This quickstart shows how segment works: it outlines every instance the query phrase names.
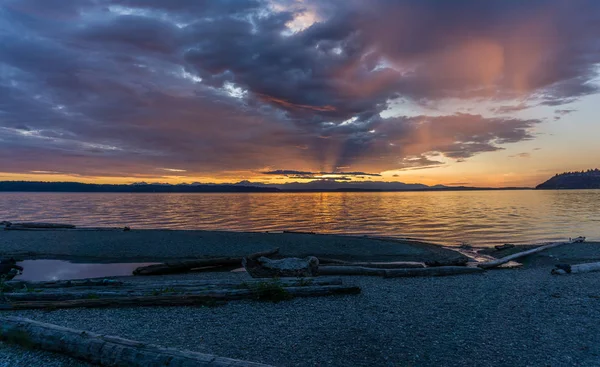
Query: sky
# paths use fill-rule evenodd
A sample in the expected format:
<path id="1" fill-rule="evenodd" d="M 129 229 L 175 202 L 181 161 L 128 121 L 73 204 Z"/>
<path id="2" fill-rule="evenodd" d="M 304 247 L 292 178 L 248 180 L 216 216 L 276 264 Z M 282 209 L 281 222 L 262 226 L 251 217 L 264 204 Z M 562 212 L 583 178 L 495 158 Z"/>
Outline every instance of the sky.
<path id="1" fill-rule="evenodd" d="M 0 180 L 72 181 L 109 183 L 154 182 L 252 182 L 275 183 L 328 179 L 478 186 L 533 186 L 559 172 L 600 167 L 600 124 L 598 111 L 600 80 L 600 1 L 594 0 L 139 0 L 0 0 Z"/>

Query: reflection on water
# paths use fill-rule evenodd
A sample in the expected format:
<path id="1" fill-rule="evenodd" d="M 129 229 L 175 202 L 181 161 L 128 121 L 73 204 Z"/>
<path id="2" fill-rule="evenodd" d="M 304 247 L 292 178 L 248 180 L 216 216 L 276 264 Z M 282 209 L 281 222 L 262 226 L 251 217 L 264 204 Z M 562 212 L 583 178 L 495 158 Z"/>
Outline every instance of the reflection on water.
<path id="1" fill-rule="evenodd" d="M 91 226 L 130 226 L 134 228 L 157 228 L 253 231 L 282 230 L 313 231 L 323 233 L 367 234 L 417 238 L 453 245 L 464 241 L 475 245 L 488 246 L 507 242 L 518 243 L 561 239 L 581 235 L 587 236 L 589 240 L 600 239 L 600 190 L 578 191 L 522 191 L 433 192 L 357 193 L 189 194 L 122 194 L 56 193 L 0 193 L 0 220 L 21 220 L 65 222 Z"/>
<path id="2" fill-rule="evenodd" d="M 105 277 L 114 276 L 125 276 L 132 275 L 132 271 L 136 268 L 142 266 L 150 265 L 155 263 L 122 263 L 100 264 L 94 264 L 72 263 L 67 261 L 53 260 L 26 260 L 17 263 L 25 269 L 22 274 L 14 278 L 15 280 L 34 281 L 43 281 L 64 280 Z"/>

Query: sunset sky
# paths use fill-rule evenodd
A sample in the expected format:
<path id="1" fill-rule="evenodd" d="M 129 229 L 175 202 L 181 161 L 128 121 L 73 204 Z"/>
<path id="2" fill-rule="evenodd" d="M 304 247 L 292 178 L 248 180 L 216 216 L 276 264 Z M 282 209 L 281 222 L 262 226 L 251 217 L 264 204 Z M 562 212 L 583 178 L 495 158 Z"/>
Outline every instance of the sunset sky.
<path id="1" fill-rule="evenodd" d="M 345 179 L 474 186 L 533 186 L 558 172 L 600 167 L 600 1 L 588 0 L 75 0 L 0 0 L 0 180 L 73 181 L 110 183 L 151 182 L 286 182 L 341 177 Z"/>

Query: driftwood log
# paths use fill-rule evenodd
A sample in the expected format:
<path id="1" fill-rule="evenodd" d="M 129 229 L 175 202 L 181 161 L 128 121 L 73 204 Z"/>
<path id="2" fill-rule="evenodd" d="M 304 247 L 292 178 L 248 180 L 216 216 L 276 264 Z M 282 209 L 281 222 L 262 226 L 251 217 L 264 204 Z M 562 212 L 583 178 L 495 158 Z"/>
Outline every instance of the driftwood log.
<path id="1" fill-rule="evenodd" d="M 334 259 L 323 258 L 319 258 L 319 265 L 336 266 L 347 266 L 352 267 L 352 266 L 372 268 L 392 269 L 397 268 L 421 268 L 425 267 L 424 263 L 420 262 L 353 262 Z"/>
<path id="2" fill-rule="evenodd" d="M 580 243 L 585 241 L 585 237 L 579 237 L 566 242 L 559 242 L 547 244 L 536 248 L 521 252 L 517 253 L 495 260 L 478 264 L 477 266 L 483 269 L 489 269 L 494 268 L 513 260 L 527 256 L 553 248 L 564 245 L 575 243 Z"/>
<path id="3" fill-rule="evenodd" d="M 205 259 L 170 262 L 146 266 L 137 268 L 133 271 L 133 275 L 160 275 L 184 273 L 191 271 L 194 269 L 213 266 L 224 266 L 241 265 L 243 257 L 223 257 L 221 258 Z M 279 252 L 279 248 L 267 251 L 255 253 L 247 256 L 249 258 L 253 259 L 261 257 L 267 257 L 275 255 Z"/>
<path id="4" fill-rule="evenodd" d="M 555 275 L 574 274 L 581 273 L 596 272 L 600 272 L 600 262 L 596 262 L 594 263 L 577 264 L 573 265 L 565 264 L 560 264 L 556 265 L 555 269 L 552 269 L 551 273 Z"/>
<path id="5" fill-rule="evenodd" d="M 323 267 L 319 267 L 319 273 L 323 275 L 352 275 L 381 276 L 389 278 L 394 277 L 410 277 L 433 276 L 442 276 L 477 273 L 483 272 L 483 269 L 473 267 L 455 266 L 436 267 L 424 268 L 389 269 L 359 267 L 349 266 L 351 267 L 341 266 L 325 266 Z"/>
<path id="6" fill-rule="evenodd" d="M 89 293 L 87 298 L 72 299 L 73 295 L 69 295 L 69 300 L 38 300 L 10 300 L 12 294 L 3 294 L 7 301 L 0 305 L 0 310 L 47 309 L 80 308 L 127 307 L 148 306 L 213 306 L 225 303 L 227 301 L 244 299 L 273 300 L 277 301 L 289 298 L 325 296 L 341 294 L 355 294 L 360 293 L 360 287 L 338 285 L 282 287 L 276 283 L 272 284 L 265 282 L 265 285 L 250 286 L 245 289 L 229 289 L 200 291 L 188 294 L 172 293 L 168 292 L 162 295 L 140 296 L 131 296 L 127 292 L 118 297 L 110 296 L 104 299 L 102 292 Z M 58 299 L 62 297 L 61 293 L 56 293 Z M 15 293 L 14 296 L 20 297 Z"/>
<path id="7" fill-rule="evenodd" d="M 452 257 L 451 258 L 428 261 L 424 262 L 429 267 L 434 267 L 457 266 L 466 266 L 469 260 L 470 259 L 466 256 L 463 255 Z"/>
<path id="8" fill-rule="evenodd" d="M 181 295 L 194 294 L 198 295 L 212 291 L 222 291 L 228 289 L 258 289 L 262 287 L 277 287 L 281 288 L 292 287 L 342 285 L 341 278 L 324 277 L 320 278 L 313 278 L 283 279 L 273 282 L 250 280 L 245 282 L 197 281 L 164 282 L 148 284 L 144 282 L 124 284 L 117 286 L 87 286 L 56 288 L 36 288 L 17 286 L 10 287 L 3 294 L 4 300 L 15 301 L 51 301 L 81 299 L 88 299 L 149 296 L 177 294 Z"/>
<path id="9" fill-rule="evenodd" d="M 83 280 L 63 281 L 52 281 L 36 282 L 14 281 L 6 282 L 5 284 L 15 289 L 34 289 L 46 291 L 63 291 L 63 287 L 69 290 L 78 290 L 82 289 L 91 291 L 101 289 L 109 289 L 113 288 L 124 289 L 163 289 L 167 288 L 172 289 L 208 287 L 233 288 L 238 288 L 260 284 L 265 284 L 264 280 L 249 279 L 244 281 L 234 280 L 165 280 L 156 282 L 136 281 L 127 282 L 110 279 L 81 279 Z M 277 284 L 284 286 L 317 285 L 342 285 L 342 279 L 334 277 L 317 277 L 315 278 L 287 278 L 277 280 Z"/>
<path id="10" fill-rule="evenodd" d="M 312 277 L 317 275 L 317 270 L 320 263 L 316 257 L 310 256 L 304 259 L 294 258 L 286 258 L 278 260 L 272 260 L 265 257 L 261 257 L 254 259 L 249 257 L 242 260 L 242 264 L 250 276 L 254 278 L 293 277 Z"/>
<path id="11" fill-rule="evenodd" d="M 0 317 L 0 339 L 6 342 L 17 344 L 30 348 L 37 348 L 49 351 L 62 353 L 81 360 L 104 366 L 125 367 L 156 367 L 160 366 L 181 367 L 203 366 L 222 367 L 232 366 L 239 367 L 258 367 L 267 365 L 219 357 L 212 355 L 163 347 L 120 338 L 113 336 L 108 336 L 86 331 L 72 329 L 16 317 Z"/>
<path id="12" fill-rule="evenodd" d="M 433 276 L 447 276 L 465 274 L 481 273 L 485 270 L 476 267 L 454 266 L 444 266 L 440 267 L 436 267 L 416 269 L 386 269 L 384 273 L 384 277 L 388 278 L 399 277 L 410 277 Z"/>

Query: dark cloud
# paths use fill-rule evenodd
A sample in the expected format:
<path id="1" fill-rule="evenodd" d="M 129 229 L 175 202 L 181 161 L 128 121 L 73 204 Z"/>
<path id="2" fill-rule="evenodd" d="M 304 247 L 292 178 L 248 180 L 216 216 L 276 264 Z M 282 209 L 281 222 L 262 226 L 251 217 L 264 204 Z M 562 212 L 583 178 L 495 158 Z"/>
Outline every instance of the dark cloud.
<path id="1" fill-rule="evenodd" d="M 444 162 L 433 160 L 425 156 L 422 155 L 409 157 L 404 158 L 400 163 L 400 170 L 406 170 L 425 169 L 444 165 Z"/>
<path id="2" fill-rule="evenodd" d="M 271 175 L 284 176 L 293 179 L 307 179 L 311 180 L 315 179 L 326 180 L 334 180 L 349 181 L 355 178 L 359 178 L 363 179 L 367 177 L 380 177 L 381 175 L 376 173 L 356 172 L 346 172 L 342 171 L 328 172 L 310 172 L 306 171 L 286 170 L 274 170 L 270 171 L 260 172 L 266 175 Z M 333 176 L 331 177 L 325 177 L 327 176 Z"/>
<path id="3" fill-rule="evenodd" d="M 509 105 L 501 106 L 496 108 L 492 108 L 490 111 L 495 113 L 498 114 L 509 114 L 509 115 L 532 107 L 523 103 L 521 103 L 517 105 Z"/>
<path id="4" fill-rule="evenodd" d="M 573 109 L 557 109 L 556 111 L 555 109 L 555 114 L 563 116 L 571 113 L 577 111 Z"/>
<path id="5" fill-rule="evenodd" d="M 577 110 L 571 109 L 558 109 L 554 111 L 555 113 L 554 120 L 557 121 L 561 119 L 563 117 L 567 115 L 576 111 Z"/>
<path id="6" fill-rule="evenodd" d="M 448 97 L 471 101 L 491 98 L 503 104 L 495 112 L 506 116 L 534 104 L 561 105 L 598 91 L 593 82 L 600 59 L 600 3 L 589 0 L 478 1 L 412 0 L 338 1 L 196 0 L 6 0 L 0 3 L 0 156 L 17 157 L 0 163 L 0 172 L 52 171 L 87 175 L 151 175 L 162 169 L 198 176 L 258 172 L 267 167 L 293 167 L 282 175 L 301 176 L 336 172 L 341 177 L 373 176 L 365 172 L 438 166 L 435 154 L 459 161 L 477 154 L 502 149 L 502 145 L 532 139 L 532 130 L 539 121 L 510 118 L 492 118 L 471 114 L 381 118 L 380 113 L 390 107 L 390 101 L 401 98 L 409 104 L 432 105 Z"/>
<path id="7" fill-rule="evenodd" d="M 316 173 L 304 171 L 288 170 L 272 170 L 274 171 L 269 171 L 261 172 L 262 174 L 271 175 L 312 175 L 316 174 Z"/>

